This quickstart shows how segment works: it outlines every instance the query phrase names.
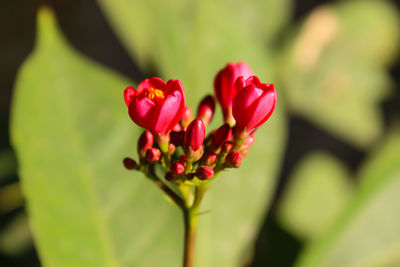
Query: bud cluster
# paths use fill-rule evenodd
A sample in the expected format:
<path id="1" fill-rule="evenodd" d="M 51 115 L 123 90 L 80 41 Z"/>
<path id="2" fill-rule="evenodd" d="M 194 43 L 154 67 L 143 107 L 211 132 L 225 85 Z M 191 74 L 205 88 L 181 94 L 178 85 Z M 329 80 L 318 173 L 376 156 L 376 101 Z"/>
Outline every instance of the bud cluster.
<path id="1" fill-rule="evenodd" d="M 215 101 L 213 96 L 208 95 L 200 102 L 195 118 L 191 109 L 185 105 L 185 98 L 182 84 L 177 80 L 171 80 L 166 83 L 160 79 L 153 77 L 140 83 L 137 90 L 129 86 L 125 91 L 124 95 L 130 116 L 133 121 L 146 129 L 140 137 L 137 146 L 139 163 L 130 158 L 125 158 L 123 162 L 125 167 L 130 170 L 135 169 L 142 171 L 148 174 L 149 168 L 158 164 L 162 166 L 165 171 L 165 180 L 179 184 L 188 183 L 197 184 L 213 178 L 218 173 L 226 168 L 239 168 L 244 157 L 248 155 L 250 148 L 254 142 L 256 129 L 270 117 L 275 107 L 276 101 L 276 92 L 273 84 L 261 83 L 246 64 L 241 62 L 237 64 L 230 63 L 216 75 L 214 84 L 215 94 L 224 114 L 224 124 L 206 135 L 206 130 L 213 118 L 215 111 Z"/>

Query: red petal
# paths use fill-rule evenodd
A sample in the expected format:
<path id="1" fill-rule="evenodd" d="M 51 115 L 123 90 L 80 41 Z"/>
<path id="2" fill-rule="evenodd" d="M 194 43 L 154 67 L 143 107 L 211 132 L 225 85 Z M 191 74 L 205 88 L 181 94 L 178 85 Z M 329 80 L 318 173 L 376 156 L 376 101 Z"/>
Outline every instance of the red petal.
<path id="1" fill-rule="evenodd" d="M 143 89 L 150 88 L 158 89 L 164 91 L 165 91 L 166 87 L 166 83 L 161 79 L 157 77 L 153 77 L 144 80 L 138 85 L 137 90 L 138 93 L 142 91 Z"/>
<path id="2" fill-rule="evenodd" d="M 129 107 L 129 105 L 133 100 L 136 93 L 135 89 L 132 87 L 127 87 L 124 91 L 124 99 L 127 106 Z"/>

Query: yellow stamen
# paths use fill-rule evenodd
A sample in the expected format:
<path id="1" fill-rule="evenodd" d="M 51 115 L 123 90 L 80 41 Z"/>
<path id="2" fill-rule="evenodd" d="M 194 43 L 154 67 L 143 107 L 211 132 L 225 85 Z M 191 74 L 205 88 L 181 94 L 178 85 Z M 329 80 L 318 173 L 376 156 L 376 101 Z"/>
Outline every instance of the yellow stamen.
<path id="1" fill-rule="evenodd" d="M 155 99 L 153 98 L 160 99 L 164 99 L 164 92 L 161 90 L 153 88 L 149 88 L 147 89 L 146 90 L 146 94 L 147 98 L 148 98 L 153 101 Z"/>

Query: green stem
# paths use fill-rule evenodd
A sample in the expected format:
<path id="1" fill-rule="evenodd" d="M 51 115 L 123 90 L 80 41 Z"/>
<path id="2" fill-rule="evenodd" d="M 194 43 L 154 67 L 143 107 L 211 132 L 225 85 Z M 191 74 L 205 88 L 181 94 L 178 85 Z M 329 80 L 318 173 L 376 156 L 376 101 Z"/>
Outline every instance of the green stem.
<path id="1" fill-rule="evenodd" d="M 185 229 L 184 236 L 184 250 L 183 267 L 193 267 L 194 265 L 195 244 L 196 240 L 197 216 L 197 208 L 193 209 L 187 209 L 183 212 L 184 218 L 184 225 Z"/>

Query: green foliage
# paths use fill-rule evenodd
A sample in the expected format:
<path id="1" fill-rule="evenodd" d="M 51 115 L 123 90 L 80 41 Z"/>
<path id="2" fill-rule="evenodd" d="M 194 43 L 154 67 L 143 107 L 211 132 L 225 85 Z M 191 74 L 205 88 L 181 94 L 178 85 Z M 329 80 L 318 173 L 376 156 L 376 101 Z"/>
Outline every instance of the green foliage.
<path id="1" fill-rule="evenodd" d="M 299 114 L 338 137 L 363 149 L 376 145 L 383 135 L 383 121 L 379 106 L 382 100 L 390 94 L 391 84 L 387 68 L 397 53 L 399 45 L 399 15 L 388 1 L 368 0 L 341 1 L 335 4 L 318 7 L 296 28 L 287 27 L 293 1 L 256 0 L 246 1 L 205 0 L 201 1 L 167 0 L 130 1 L 126 0 L 99 0 L 100 5 L 123 44 L 144 70 L 154 68 L 164 80 L 173 78 L 182 80 L 191 109 L 206 93 L 211 93 L 214 75 L 229 61 L 247 61 L 263 82 L 275 82 L 278 90 L 277 110 L 268 123 L 257 131 L 256 142 L 240 169 L 225 172 L 213 183 L 200 208 L 199 227 L 195 266 L 241 266 L 251 253 L 251 248 L 273 192 L 286 137 L 286 112 Z M 136 141 L 141 130 L 130 121 L 122 97 L 122 90 L 133 83 L 126 78 L 86 58 L 70 47 L 62 35 L 50 10 L 40 9 L 38 17 L 38 37 L 34 51 L 23 65 L 18 75 L 12 115 L 12 141 L 17 154 L 23 190 L 26 197 L 30 223 L 42 264 L 49 266 L 179 266 L 182 258 L 183 225 L 180 212 L 155 186 L 142 175 L 122 169 L 122 157 L 135 155 Z M 279 206 L 278 219 L 287 230 L 308 242 L 296 266 L 399 266 L 400 220 L 398 209 L 400 184 L 400 136 L 396 130 L 381 147 L 371 152 L 372 156 L 359 175 L 360 185 L 350 184 L 347 171 L 338 160 L 324 153 L 316 153 L 300 161 Z M 25 218 L 21 214 L 0 237 L 0 249 L 12 254 L 29 245 L 30 239 Z M 0 154 L 0 179 L 14 174 L 16 163 L 10 151 Z"/>
<path id="2" fill-rule="evenodd" d="M 397 129 L 387 139 L 384 143 L 368 161 L 360 173 L 361 184 L 354 197 L 342 215 L 328 233 L 312 243 L 301 257 L 297 266 L 398 266 L 400 262 L 400 215 L 398 205 L 400 201 L 400 133 Z"/>
<path id="3" fill-rule="evenodd" d="M 20 172 L 33 231 L 42 262 L 46 266 L 178 266 L 182 257 L 182 225 L 180 211 L 166 200 L 158 189 L 142 176 L 124 169 L 121 162 L 123 157 L 135 155 L 135 141 L 140 131 L 130 120 L 122 97 L 122 89 L 129 84 L 126 79 L 83 57 L 69 47 L 57 28 L 52 13 L 48 10 L 42 9 L 39 13 L 38 41 L 34 52 L 26 62 L 19 74 L 13 108 L 12 137 L 20 162 Z M 196 258 L 199 266 L 239 266 L 255 236 L 265 211 L 265 204 L 269 198 L 283 147 L 284 135 L 283 127 L 284 117 L 277 112 L 269 126 L 260 130 L 258 144 L 246 160 L 243 168 L 221 174 L 205 197 L 205 203 L 199 208 L 207 213 L 199 217 L 199 234 Z M 272 158 L 267 164 L 260 166 L 256 158 Z M 194 89 L 190 88 L 186 92 L 191 95 Z"/>
<path id="4" fill-rule="evenodd" d="M 331 6 L 323 6 L 316 9 L 308 16 L 296 34 L 292 37 L 292 41 L 285 52 L 285 58 L 282 76 L 289 105 L 293 111 L 301 114 L 331 132 L 360 147 L 366 147 L 378 139 L 382 132 L 382 115 L 378 106 L 382 99 L 388 95 L 390 87 L 390 81 L 385 69 L 389 61 L 395 56 L 399 46 L 399 17 L 394 8 L 385 1 L 343 1 Z"/>
<path id="5" fill-rule="evenodd" d="M 271 0 L 234 1 L 212 0 L 199 1 L 169 0 L 164 1 L 152 0 L 147 1 L 113 0 L 99 0 L 106 14 L 115 30 L 131 54 L 142 63 L 154 64 L 164 77 L 180 77 L 185 87 L 191 89 L 189 101 L 198 100 L 205 92 L 210 91 L 216 72 L 224 66 L 227 62 L 245 60 L 263 80 L 272 81 L 271 77 L 275 56 L 270 49 L 266 49 L 265 43 L 272 40 L 276 33 L 286 22 L 290 11 L 289 7 L 292 1 L 288 0 L 275 1 Z"/>
<path id="6" fill-rule="evenodd" d="M 279 218 L 283 225 L 301 237 L 309 239 L 317 237 L 326 230 L 326 229 L 347 204 L 352 192 L 352 185 L 350 182 L 349 175 L 342 163 L 328 154 L 320 152 L 306 157 L 299 164 L 290 180 L 290 183 L 286 189 L 284 197 L 279 210 Z"/>

